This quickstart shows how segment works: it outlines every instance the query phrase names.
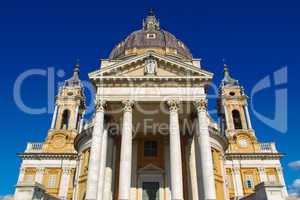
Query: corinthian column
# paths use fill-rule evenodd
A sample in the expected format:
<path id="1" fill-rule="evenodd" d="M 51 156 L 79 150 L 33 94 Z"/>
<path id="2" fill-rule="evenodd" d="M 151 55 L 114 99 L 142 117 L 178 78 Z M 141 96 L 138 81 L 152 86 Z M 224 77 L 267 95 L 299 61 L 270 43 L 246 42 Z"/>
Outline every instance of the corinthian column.
<path id="1" fill-rule="evenodd" d="M 103 194 L 103 200 L 112 200 L 113 198 L 113 161 L 114 151 L 113 153 L 114 147 L 114 139 L 110 136 L 108 136 L 107 153 L 107 163 L 105 171 L 105 180 Z"/>
<path id="2" fill-rule="evenodd" d="M 183 191 L 182 170 L 182 166 L 181 151 L 180 132 L 179 128 L 178 109 L 178 102 L 175 100 L 171 100 L 167 102 L 169 106 L 170 113 L 169 117 L 170 141 L 170 160 L 171 182 L 171 195 L 173 200 L 183 200 Z"/>
<path id="3" fill-rule="evenodd" d="M 123 110 L 123 117 L 122 136 L 121 147 L 120 164 L 119 185 L 119 200 L 129 200 L 130 198 L 131 182 L 131 176 L 132 154 L 132 112 L 133 102 L 128 100 L 124 101 L 123 102 L 124 107 Z"/>
<path id="4" fill-rule="evenodd" d="M 101 154 L 100 169 L 98 175 L 98 189 L 97 196 L 99 200 L 102 199 L 103 195 L 104 185 L 105 172 L 107 155 L 107 148 L 108 136 L 108 132 L 107 127 L 106 127 L 103 132 L 102 141 L 101 150 Z"/>
<path id="5" fill-rule="evenodd" d="M 214 177 L 214 172 L 212 159 L 212 155 L 211 151 L 209 131 L 208 127 L 207 110 L 207 100 L 203 98 L 204 99 L 196 100 L 195 105 L 197 110 L 198 118 L 198 130 L 196 135 L 199 149 L 200 157 L 200 161 L 201 165 L 200 168 L 202 176 L 203 190 L 204 200 L 216 200 L 215 182 Z"/>
<path id="6" fill-rule="evenodd" d="M 99 176 L 97 176 L 99 172 L 100 168 L 101 150 L 102 139 L 102 135 L 104 128 L 104 123 L 105 101 L 102 99 L 98 99 L 96 102 L 96 111 L 92 136 L 92 141 L 90 153 L 89 167 L 88 170 L 87 187 L 86 196 L 86 200 L 95 200 L 97 199 L 98 179 Z"/>

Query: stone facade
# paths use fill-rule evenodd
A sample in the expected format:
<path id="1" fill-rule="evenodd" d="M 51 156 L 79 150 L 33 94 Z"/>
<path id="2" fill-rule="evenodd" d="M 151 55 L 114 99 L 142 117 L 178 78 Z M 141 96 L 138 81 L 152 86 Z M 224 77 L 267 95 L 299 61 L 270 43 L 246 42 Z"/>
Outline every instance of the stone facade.
<path id="1" fill-rule="evenodd" d="M 287 196 L 280 160 L 281 156 L 273 143 L 260 143 L 252 126 L 245 92 L 239 82 L 231 77 L 227 66 L 224 66 L 224 77 L 219 88 L 218 105 L 219 123 L 215 122 L 208 113 L 207 89 L 213 77 L 212 73 L 205 70 L 199 59 L 194 59 L 185 44 L 166 31 L 161 30 L 155 15 L 151 12 L 143 24 L 143 29 L 130 35 L 127 39 L 116 46 L 109 58 L 101 60 L 100 68 L 88 75 L 96 90 L 94 116 L 89 120 L 84 120 L 85 106 L 85 97 L 79 75 L 79 65 L 75 66 L 74 74 L 60 89 L 57 97 L 55 110 L 47 138 L 44 143 L 29 143 L 25 152 L 20 154 L 22 161 L 15 198 L 20 199 L 22 187 L 27 187 L 27 197 L 23 196 L 23 200 L 32 199 L 37 188 L 45 196 L 65 200 L 144 200 L 151 199 L 170 200 L 226 200 L 239 198 L 250 199 L 272 199 L 268 192 L 271 187 L 276 187 L 283 199 Z"/>

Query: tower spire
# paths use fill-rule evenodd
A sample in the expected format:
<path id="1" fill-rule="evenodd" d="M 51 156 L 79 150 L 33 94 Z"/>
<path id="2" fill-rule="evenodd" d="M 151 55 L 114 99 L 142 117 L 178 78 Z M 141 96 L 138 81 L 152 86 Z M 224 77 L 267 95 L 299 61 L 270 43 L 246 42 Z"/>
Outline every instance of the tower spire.
<path id="1" fill-rule="evenodd" d="M 77 57 L 76 62 L 74 66 L 74 70 L 73 77 L 74 80 L 79 80 L 79 73 L 80 69 L 79 71 L 80 66 L 79 62 L 80 64 L 80 59 L 78 58 Z"/>
<path id="2" fill-rule="evenodd" d="M 155 16 L 155 13 L 153 8 L 150 8 L 149 11 L 148 16 Z"/>
<path id="3" fill-rule="evenodd" d="M 79 78 L 79 70 L 80 72 L 79 67 L 80 69 L 79 59 L 76 59 L 76 64 L 75 62 L 74 67 L 73 76 L 69 79 L 65 81 L 65 85 L 63 86 L 73 87 L 77 87 L 77 86 L 81 87 L 81 82 Z"/>
<path id="4" fill-rule="evenodd" d="M 239 85 L 238 80 L 236 80 L 231 77 L 229 69 L 227 64 L 224 63 L 224 76 L 221 83 L 222 86 L 229 85 Z"/>

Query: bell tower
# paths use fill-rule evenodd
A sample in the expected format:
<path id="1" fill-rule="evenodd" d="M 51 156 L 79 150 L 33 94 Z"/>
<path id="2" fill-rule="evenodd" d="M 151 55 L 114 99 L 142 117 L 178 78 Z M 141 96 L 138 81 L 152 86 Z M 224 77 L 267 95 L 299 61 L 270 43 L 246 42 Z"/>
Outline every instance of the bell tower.
<path id="1" fill-rule="evenodd" d="M 72 77 L 64 82 L 64 84 L 60 87 L 56 100 L 55 108 L 50 129 L 49 128 L 48 136 L 44 145 L 44 150 L 48 152 L 59 152 L 74 151 L 73 145 L 74 139 L 80 130 L 81 123 L 85 110 L 85 99 L 83 87 L 79 78 L 79 64 L 77 63 L 74 67 L 74 72 Z"/>
<path id="2" fill-rule="evenodd" d="M 251 137 L 255 138 L 255 134 L 252 128 L 251 121 L 248 109 L 248 104 L 247 102 L 248 98 L 245 93 L 243 88 L 236 79 L 232 78 L 229 71 L 228 66 L 224 63 L 224 77 L 219 88 L 218 107 L 218 112 L 220 119 L 220 125 L 222 133 L 228 137 L 229 139 L 241 134 L 247 135 Z"/>

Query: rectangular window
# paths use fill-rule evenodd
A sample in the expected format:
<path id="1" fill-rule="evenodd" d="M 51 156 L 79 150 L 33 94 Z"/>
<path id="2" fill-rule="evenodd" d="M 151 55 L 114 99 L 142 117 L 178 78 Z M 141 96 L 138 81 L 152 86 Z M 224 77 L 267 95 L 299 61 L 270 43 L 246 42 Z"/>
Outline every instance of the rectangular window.
<path id="1" fill-rule="evenodd" d="M 155 39 L 156 38 L 156 34 L 152 33 L 148 33 L 147 35 L 147 39 Z"/>
<path id="2" fill-rule="evenodd" d="M 144 156 L 147 157 L 156 157 L 157 155 L 157 142 L 155 141 L 145 141 L 144 144 Z"/>
<path id="3" fill-rule="evenodd" d="M 251 175 L 247 175 L 246 178 L 245 184 L 247 188 L 252 189 L 253 189 L 254 185 L 253 183 L 253 179 Z"/>
<path id="4" fill-rule="evenodd" d="M 49 175 L 48 184 L 48 188 L 55 188 L 56 186 L 56 175 Z"/>

